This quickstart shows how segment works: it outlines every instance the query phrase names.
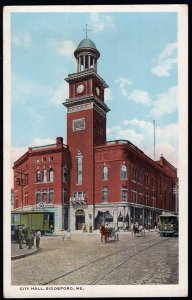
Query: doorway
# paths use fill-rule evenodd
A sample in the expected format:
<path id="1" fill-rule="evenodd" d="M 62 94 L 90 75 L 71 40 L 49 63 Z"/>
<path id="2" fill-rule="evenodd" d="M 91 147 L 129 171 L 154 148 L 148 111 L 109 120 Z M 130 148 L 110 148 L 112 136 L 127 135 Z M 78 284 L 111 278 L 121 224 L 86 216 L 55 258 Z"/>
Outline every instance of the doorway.
<path id="1" fill-rule="evenodd" d="M 75 225 L 75 229 L 77 230 L 81 230 L 83 225 L 85 222 L 85 214 L 84 210 L 77 210 L 76 214 L 75 215 L 75 222 L 76 220 Z"/>

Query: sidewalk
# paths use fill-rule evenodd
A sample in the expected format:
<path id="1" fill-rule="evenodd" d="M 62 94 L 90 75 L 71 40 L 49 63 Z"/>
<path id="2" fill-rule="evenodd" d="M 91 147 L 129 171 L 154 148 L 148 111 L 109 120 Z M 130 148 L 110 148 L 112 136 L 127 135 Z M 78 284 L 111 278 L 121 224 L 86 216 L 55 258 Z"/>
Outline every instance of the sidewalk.
<path id="1" fill-rule="evenodd" d="M 31 255 L 39 251 L 36 248 L 36 246 L 33 246 L 32 249 L 28 249 L 28 245 L 27 247 L 24 243 L 23 248 L 24 249 L 19 249 L 19 244 L 17 243 L 12 242 L 11 245 L 11 260 L 14 260 L 25 257 L 26 256 Z"/>

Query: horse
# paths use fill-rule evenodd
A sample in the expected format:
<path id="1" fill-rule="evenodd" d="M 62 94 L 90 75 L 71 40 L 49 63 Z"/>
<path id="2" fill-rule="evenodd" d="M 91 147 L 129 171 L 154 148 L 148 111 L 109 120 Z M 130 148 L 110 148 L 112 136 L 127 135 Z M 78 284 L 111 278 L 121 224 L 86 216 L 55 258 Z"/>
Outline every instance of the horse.
<path id="1" fill-rule="evenodd" d="M 101 238 L 101 242 L 106 242 L 104 243 L 109 242 L 110 230 L 110 228 L 107 228 L 103 225 L 101 225 L 100 228 Z"/>

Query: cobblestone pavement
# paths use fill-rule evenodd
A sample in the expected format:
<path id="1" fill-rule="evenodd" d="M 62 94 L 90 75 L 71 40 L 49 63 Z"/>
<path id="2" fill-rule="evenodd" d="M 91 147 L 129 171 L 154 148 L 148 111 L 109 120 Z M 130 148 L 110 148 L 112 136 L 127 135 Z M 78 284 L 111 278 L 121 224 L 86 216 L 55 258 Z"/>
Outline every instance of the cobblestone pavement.
<path id="1" fill-rule="evenodd" d="M 40 251 L 33 255 L 12 261 L 12 285 L 41 285 L 45 284 L 58 285 L 86 285 L 90 284 L 103 285 L 110 285 L 161 284 L 178 284 L 178 238 L 165 238 L 161 237 L 155 232 L 146 232 L 144 237 L 131 238 L 130 232 L 120 233 L 120 240 L 117 242 L 101 243 L 99 233 L 87 234 L 71 234 L 71 241 L 63 241 L 62 236 L 44 237 L 41 238 Z"/>

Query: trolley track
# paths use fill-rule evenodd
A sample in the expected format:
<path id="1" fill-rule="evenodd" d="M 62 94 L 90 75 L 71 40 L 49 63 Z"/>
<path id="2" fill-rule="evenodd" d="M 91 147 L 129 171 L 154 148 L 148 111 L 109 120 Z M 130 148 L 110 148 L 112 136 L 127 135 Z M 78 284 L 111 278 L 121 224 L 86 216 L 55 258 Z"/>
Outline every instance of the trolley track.
<path id="1" fill-rule="evenodd" d="M 92 282 L 87 284 L 90 285 L 95 285 L 110 274 L 123 265 L 130 261 L 143 252 L 160 244 L 164 243 L 169 240 L 171 239 L 167 237 L 163 240 L 161 240 L 157 242 L 157 239 L 152 239 L 145 244 L 139 245 L 140 249 L 138 250 L 136 249 L 138 245 L 133 245 L 119 250 L 111 253 L 102 257 L 100 257 L 77 268 L 67 272 L 54 277 L 48 281 L 44 282 L 43 285 L 53 284 L 60 279 L 63 279 L 68 277 L 72 275 L 73 276 L 77 274 L 82 271 L 86 272 L 87 276 L 91 271 L 93 273 L 92 269 L 94 268 L 94 264 L 98 264 L 99 263 L 103 265 L 107 259 L 112 257 L 114 258 L 123 252 L 125 252 L 125 255 L 127 255 L 126 252 L 132 250 L 133 252 L 125 259 L 120 262 L 119 261 L 114 264 L 110 269 L 107 269 L 105 273 L 99 276 L 95 279 L 91 281 Z M 109 263 L 112 260 L 108 260 Z M 87 267 L 89 269 L 86 271 Z M 156 243 L 153 242 L 156 241 Z"/>

